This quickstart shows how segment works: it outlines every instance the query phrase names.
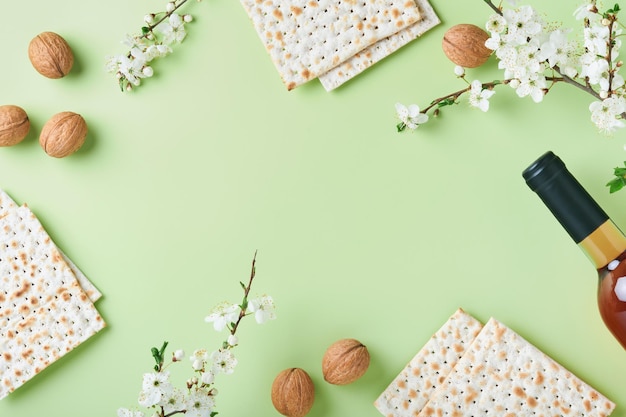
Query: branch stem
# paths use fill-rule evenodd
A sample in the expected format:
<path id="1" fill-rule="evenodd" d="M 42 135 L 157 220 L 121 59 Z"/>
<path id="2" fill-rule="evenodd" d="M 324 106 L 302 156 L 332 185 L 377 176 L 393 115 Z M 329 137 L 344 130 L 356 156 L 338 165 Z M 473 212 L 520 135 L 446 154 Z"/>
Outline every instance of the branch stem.
<path id="1" fill-rule="evenodd" d="M 244 289 L 244 300 L 247 300 L 252 284 L 256 271 L 255 269 L 257 251 L 256 250 L 252 262 L 250 276 L 249 281 L 247 285 Z M 239 316 L 237 320 L 233 325 L 231 331 L 231 335 L 235 335 L 236 332 L 241 321 L 246 314 L 246 309 L 241 309 Z"/>

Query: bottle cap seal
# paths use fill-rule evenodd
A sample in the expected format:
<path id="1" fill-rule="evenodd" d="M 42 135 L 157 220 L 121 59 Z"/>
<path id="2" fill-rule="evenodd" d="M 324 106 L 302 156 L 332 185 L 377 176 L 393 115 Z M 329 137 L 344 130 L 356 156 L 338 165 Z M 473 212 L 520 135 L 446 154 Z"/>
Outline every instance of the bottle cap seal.
<path id="1" fill-rule="evenodd" d="M 583 240 L 592 232 L 609 219 L 609 217 L 568 170 L 562 160 L 552 152 L 548 151 L 522 172 L 528 186 L 538 195 L 575 242 L 579 243 Z"/>

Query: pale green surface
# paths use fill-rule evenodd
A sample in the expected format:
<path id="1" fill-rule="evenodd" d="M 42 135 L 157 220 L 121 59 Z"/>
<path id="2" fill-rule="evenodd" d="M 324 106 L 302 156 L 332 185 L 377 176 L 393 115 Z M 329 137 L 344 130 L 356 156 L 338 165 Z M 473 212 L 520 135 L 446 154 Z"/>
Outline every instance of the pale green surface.
<path id="1" fill-rule="evenodd" d="M 624 131 L 609 139 L 595 133 L 587 109 L 590 97 L 559 84 L 540 105 L 517 98 L 511 89 L 499 89 L 488 114 L 468 109 L 465 101 L 416 133 L 396 134 L 394 102 L 426 104 L 431 99 L 462 87 L 439 46 L 445 29 L 460 22 L 482 25 L 491 12 L 482 2 L 433 2 L 443 24 L 336 91 L 328 94 L 317 81 L 287 93 L 240 4 L 234 0 L 206 0 L 184 6 L 196 18 L 183 45 L 154 67 L 157 75 L 133 94 L 120 93 L 113 78 L 103 70 L 104 56 L 124 51 L 119 42 L 126 33 L 138 30 L 144 13 L 163 9 L 161 1 L 35 1 L 3 4 L 0 104 L 18 104 L 28 111 L 34 128 L 25 143 L 0 151 L 0 185 L 19 202 L 28 202 L 57 242 L 105 294 L 97 305 L 110 327 L 0 403 L 0 416 L 114 416 L 117 407 L 134 405 L 143 373 L 151 367 L 149 348 L 167 338 L 173 348 L 216 348 L 223 338 L 202 321 L 211 306 L 223 300 L 239 301 L 238 281 L 247 279 L 253 252 L 258 249 L 258 279 L 253 293 L 270 293 L 277 302 L 279 319 L 262 326 L 246 321 L 241 330 L 237 372 L 218 381 L 220 416 L 277 416 L 268 395 L 273 377 L 287 366 L 307 369 L 316 384 L 317 398 L 310 417 L 379 416 L 371 403 L 438 327 L 460 306 L 483 321 L 494 315 L 619 404 L 614 416 L 625 417 L 626 355 L 601 324 L 595 305 L 595 270 L 521 179 L 521 171 L 548 148 L 559 154 L 620 226 L 626 225 L 626 192 L 610 195 L 604 185 L 624 158 Z M 344 337 L 356 337 L 369 347 L 373 360 L 367 376 L 350 386 L 331 386 L 322 380 L 320 360 L 329 343 Z M 50 115 L 66 109 L 83 114 L 90 127 L 89 141 L 79 153 L 61 161 L 49 157 L 38 147 L 37 134 Z M 69 77 L 61 80 L 47 80 L 33 70 L 25 54 L 29 40 L 44 29 L 61 33 L 74 49 L 78 65 Z M 534 2 L 551 20 L 569 20 L 577 2 Z M 485 80 L 499 75 L 492 61 L 469 75 Z"/>

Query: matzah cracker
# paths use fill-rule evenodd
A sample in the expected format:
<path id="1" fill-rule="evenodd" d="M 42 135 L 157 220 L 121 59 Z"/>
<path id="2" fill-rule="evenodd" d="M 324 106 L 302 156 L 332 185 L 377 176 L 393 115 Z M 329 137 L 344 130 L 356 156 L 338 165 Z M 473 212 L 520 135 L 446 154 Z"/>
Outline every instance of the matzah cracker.
<path id="1" fill-rule="evenodd" d="M 465 417 L 491 415 L 506 417 L 525 416 L 561 417 L 566 416 L 589 417 L 607 417 L 614 410 L 615 404 L 503 324 L 492 318 L 488 322 L 477 336 L 441 386 L 434 393 L 418 417 L 445 416 Z"/>
<path id="2" fill-rule="evenodd" d="M 47 235 L 40 235 L 43 228 L 32 212 L 25 207 L 17 207 L 5 211 L 0 220 L 0 399 L 4 397 L 38 373 L 51 363 L 103 328 L 105 324 L 57 249 Z"/>
<path id="3" fill-rule="evenodd" d="M 325 73 L 319 76 L 319 80 L 328 92 L 338 87 L 407 44 L 421 36 L 426 32 L 439 24 L 440 20 L 433 8 L 427 0 L 416 0 L 417 5 L 421 17 L 419 21 L 404 29 L 388 37 L 377 42 Z"/>
<path id="4" fill-rule="evenodd" d="M 471 316 L 459 308 L 447 321 L 430 339 L 377 399 L 373 405 L 386 417 L 410 417 L 416 415 L 421 411 L 435 388 L 440 385 L 475 337 L 482 328 L 482 324 Z"/>
<path id="5" fill-rule="evenodd" d="M 78 280 L 81 286 L 92 302 L 94 302 L 101 298 L 102 294 L 80 269 L 71 261 L 59 247 L 58 249 L 61 255 L 72 271 Z M 8 210 L 14 209 L 18 207 L 18 205 L 4 190 L 0 189 L 0 218 Z M 42 225 L 40 230 L 41 236 L 48 236 L 43 227 Z"/>
<path id="6" fill-rule="evenodd" d="M 41 305 L 34 314 L 27 316 L 6 330 L 0 340 L 0 400 L 31 379 L 52 363 L 61 358 L 104 327 L 104 322 L 92 304 L 76 300 L 77 297 L 68 292 L 62 292 L 55 300 L 51 300 L 48 304 Z"/>
<path id="7" fill-rule="evenodd" d="M 368 46 L 401 30 L 420 20 L 419 10 L 413 0 L 240 0 L 288 90 L 291 90 L 317 77 L 351 57 Z"/>

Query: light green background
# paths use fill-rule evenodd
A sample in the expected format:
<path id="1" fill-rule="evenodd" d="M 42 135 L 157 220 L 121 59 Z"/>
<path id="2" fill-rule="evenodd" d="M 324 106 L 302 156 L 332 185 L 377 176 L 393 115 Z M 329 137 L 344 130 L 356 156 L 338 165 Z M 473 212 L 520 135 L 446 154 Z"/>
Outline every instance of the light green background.
<path id="1" fill-rule="evenodd" d="M 213 305 L 223 300 L 240 301 L 239 282 L 247 279 L 254 250 L 258 250 L 257 280 L 252 294 L 269 293 L 276 299 L 278 319 L 260 327 L 252 320 L 242 323 L 236 373 L 218 378 L 218 410 L 222 416 L 277 416 L 269 397 L 272 380 L 283 368 L 300 367 L 309 372 L 316 386 L 316 402 L 309 416 L 379 416 L 372 402 L 431 335 L 459 306 L 483 321 L 494 315 L 617 403 L 616 417 L 626 417 L 626 354 L 602 325 L 595 304 L 596 274 L 590 264 L 523 181 L 520 172 L 547 149 L 556 152 L 619 225 L 626 226 L 626 192 L 610 195 L 605 185 L 614 167 L 626 160 L 624 131 L 610 138 L 598 134 L 589 119 L 590 96 L 564 85 L 556 85 L 541 104 L 519 99 L 509 87 L 499 89 L 487 114 L 469 108 L 465 101 L 414 133 L 396 134 L 394 102 L 426 104 L 432 99 L 465 86 L 439 48 L 444 31 L 458 22 L 482 25 L 491 12 L 482 1 L 433 1 L 443 24 L 334 92 L 327 93 L 316 80 L 287 93 L 240 4 L 234 0 L 204 0 L 183 6 L 195 18 L 185 42 L 169 57 L 155 64 L 155 76 L 132 94 L 120 93 L 113 77 L 103 70 L 106 55 L 124 52 L 123 36 L 140 28 L 144 14 L 165 8 L 160 1 L 35 0 L 3 3 L 1 32 L 0 103 L 22 105 L 32 120 L 32 134 L 18 146 L 0 149 L 0 187 L 35 210 L 54 239 L 105 294 L 97 305 L 109 327 L 0 403 L 0 416 L 114 416 L 118 407 L 135 405 L 143 373 L 151 368 L 149 349 L 167 339 L 173 349 L 217 348 L 223 337 L 202 320 Z M 365 377 L 350 386 L 332 386 L 322 381 L 321 358 L 328 344 L 345 337 L 356 337 L 368 346 L 373 360 Z M 91 129 L 85 147 L 62 161 L 49 157 L 38 147 L 37 134 L 50 115 L 67 110 L 82 113 Z M 49 81 L 35 72 L 27 59 L 27 44 L 34 35 L 47 29 L 62 34 L 74 49 L 77 66 L 67 78 Z M 571 15 L 578 1 L 532 2 L 550 21 L 574 22 Z M 484 67 L 468 73 L 484 81 L 501 76 L 493 59 Z M 181 380 L 188 376 L 186 364 L 172 370 Z"/>

